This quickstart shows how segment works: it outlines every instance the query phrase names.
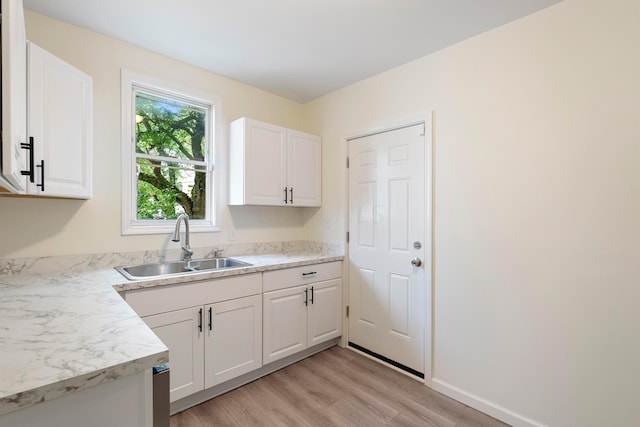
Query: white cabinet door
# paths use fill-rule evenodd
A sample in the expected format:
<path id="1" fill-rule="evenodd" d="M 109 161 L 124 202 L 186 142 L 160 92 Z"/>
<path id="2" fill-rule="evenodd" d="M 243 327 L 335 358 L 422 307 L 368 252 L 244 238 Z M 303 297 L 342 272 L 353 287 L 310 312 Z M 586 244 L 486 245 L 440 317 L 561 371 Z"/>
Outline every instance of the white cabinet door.
<path id="1" fill-rule="evenodd" d="M 29 185 L 29 194 L 88 199 L 92 197 L 92 78 L 36 45 L 29 42 L 29 134 L 34 140 L 36 167 L 36 182 Z"/>
<path id="2" fill-rule="evenodd" d="M 287 176 L 290 195 L 289 200 L 295 206 L 321 206 L 321 137 L 293 130 L 288 130 L 287 159 L 288 171 Z"/>
<path id="3" fill-rule="evenodd" d="M 0 180 L 0 185 L 6 186 L 11 191 L 25 192 L 27 179 L 21 172 L 29 169 L 29 152 L 23 149 L 22 144 L 27 144 L 27 60 L 24 16 L 22 0 L 2 0 L 1 4 L 2 20 L 1 30 L 2 36 L 2 154 L 2 176 L 5 178 Z"/>
<path id="4" fill-rule="evenodd" d="M 307 347 L 307 312 L 308 294 L 306 285 L 297 287 L 263 293 L 264 312 L 263 325 L 263 363 L 266 364 L 303 350 Z"/>
<path id="5" fill-rule="evenodd" d="M 242 118 L 230 123 L 230 181 L 229 205 L 305 206 L 321 206 L 321 137 L 296 131 L 246 118 Z"/>
<path id="6" fill-rule="evenodd" d="M 202 306 L 143 317 L 145 322 L 163 342 L 169 349 L 170 385 L 170 401 L 172 402 L 204 389 L 204 311 Z"/>
<path id="7" fill-rule="evenodd" d="M 308 326 L 308 346 L 312 346 L 333 338 L 340 337 L 342 330 L 342 292 L 341 279 L 335 279 L 323 282 L 315 283 L 309 287 Z"/>
<path id="8" fill-rule="evenodd" d="M 205 352 L 205 389 L 256 369 L 262 367 L 262 295 L 255 295 L 205 306 L 206 329 Z"/>
<path id="9" fill-rule="evenodd" d="M 230 182 L 229 205 L 266 205 L 277 206 L 284 205 L 284 196 L 286 184 L 286 129 L 281 127 L 245 118 L 233 122 L 230 127 Z"/>

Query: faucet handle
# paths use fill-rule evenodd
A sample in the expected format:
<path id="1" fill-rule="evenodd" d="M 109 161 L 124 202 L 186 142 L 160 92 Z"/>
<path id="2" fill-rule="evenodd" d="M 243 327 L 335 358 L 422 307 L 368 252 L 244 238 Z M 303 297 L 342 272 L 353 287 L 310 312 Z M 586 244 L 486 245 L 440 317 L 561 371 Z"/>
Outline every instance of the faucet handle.
<path id="1" fill-rule="evenodd" d="M 221 253 L 224 252 L 224 249 L 215 248 L 214 251 L 214 258 L 219 258 Z"/>

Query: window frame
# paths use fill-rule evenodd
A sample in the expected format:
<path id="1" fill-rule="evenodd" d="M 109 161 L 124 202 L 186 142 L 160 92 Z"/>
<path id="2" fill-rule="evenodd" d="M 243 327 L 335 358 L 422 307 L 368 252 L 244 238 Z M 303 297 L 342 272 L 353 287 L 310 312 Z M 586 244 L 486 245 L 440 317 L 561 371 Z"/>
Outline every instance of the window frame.
<path id="1" fill-rule="evenodd" d="M 207 211 L 205 219 L 190 219 L 190 232 L 216 232 L 220 231 L 216 221 L 220 204 L 216 199 L 219 194 L 218 188 L 220 177 L 215 164 L 218 144 L 222 141 L 221 104 L 219 97 L 190 88 L 185 87 L 128 70 L 121 69 L 121 92 L 122 114 L 121 121 L 122 135 L 121 140 L 122 210 L 122 235 L 159 234 L 169 233 L 175 229 L 175 220 L 141 220 L 137 219 L 136 135 L 135 131 L 136 91 L 174 98 L 184 102 L 192 102 L 208 109 L 206 140 L 207 184 L 206 194 L 207 200 Z"/>

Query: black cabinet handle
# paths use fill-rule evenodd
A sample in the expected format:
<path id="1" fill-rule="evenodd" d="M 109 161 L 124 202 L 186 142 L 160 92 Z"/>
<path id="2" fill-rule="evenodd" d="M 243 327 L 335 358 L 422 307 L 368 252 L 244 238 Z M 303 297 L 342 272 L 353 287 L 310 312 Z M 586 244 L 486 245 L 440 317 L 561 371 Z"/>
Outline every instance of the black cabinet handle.
<path id="1" fill-rule="evenodd" d="M 312 305 L 314 302 L 314 288 L 312 285 L 311 290 L 311 296 L 310 301 Z"/>
<path id="2" fill-rule="evenodd" d="M 36 184 L 37 187 L 41 187 L 40 188 L 43 193 L 45 190 L 45 171 L 44 160 L 41 160 L 40 165 L 37 165 L 38 168 L 40 168 L 41 182 L 40 184 Z"/>
<path id="3" fill-rule="evenodd" d="M 305 306 L 308 306 L 308 288 L 305 288 L 305 297 L 304 302 Z"/>
<path id="4" fill-rule="evenodd" d="M 209 331 L 212 331 L 213 324 L 212 315 L 212 307 L 209 307 L 208 313 L 209 315 Z"/>
<path id="5" fill-rule="evenodd" d="M 286 204 L 288 203 L 287 196 L 287 187 L 285 187 L 284 190 L 284 203 Z"/>
<path id="6" fill-rule="evenodd" d="M 312 272 L 304 273 L 302 273 L 303 278 L 305 278 L 305 276 L 309 276 L 317 274 L 317 272 L 313 271 Z"/>
<path id="7" fill-rule="evenodd" d="M 21 175 L 25 176 L 29 176 L 29 180 L 31 183 L 35 183 L 34 162 L 34 138 L 29 136 L 29 142 L 20 144 L 21 148 L 29 151 L 29 170 L 21 170 Z"/>
<path id="8" fill-rule="evenodd" d="M 293 204 L 293 187 L 291 187 L 290 190 L 290 203 Z"/>
<path id="9" fill-rule="evenodd" d="M 199 332 L 202 332 L 203 313 L 203 309 L 201 308 L 199 309 L 198 322 L 198 326 Z"/>

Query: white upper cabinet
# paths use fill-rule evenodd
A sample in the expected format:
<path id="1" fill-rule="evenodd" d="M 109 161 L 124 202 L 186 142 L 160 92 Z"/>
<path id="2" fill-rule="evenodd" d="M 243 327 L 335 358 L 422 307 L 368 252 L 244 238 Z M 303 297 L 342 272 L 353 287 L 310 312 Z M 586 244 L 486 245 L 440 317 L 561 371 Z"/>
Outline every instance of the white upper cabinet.
<path id="1" fill-rule="evenodd" d="M 230 170 L 229 205 L 303 206 L 316 207 L 321 205 L 321 138 L 317 136 L 246 118 L 240 118 L 230 124 Z"/>
<path id="2" fill-rule="evenodd" d="M 317 136 L 293 130 L 288 130 L 287 137 L 287 174 L 289 181 L 289 196 L 294 206 L 307 206 L 312 207 L 321 205 L 321 139 Z"/>
<path id="3" fill-rule="evenodd" d="M 92 195 L 92 78 L 39 47 L 26 41 L 23 5 L 21 0 L 2 0 L 2 156 L 0 182 L 0 191 L 41 196 L 89 199 Z"/>
<path id="4" fill-rule="evenodd" d="M 24 172 L 29 174 L 29 154 L 26 128 L 27 122 L 27 57 L 23 5 L 21 0 L 1 0 L 2 22 L 1 34 L 2 40 L 2 157 L 0 185 L 12 192 L 26 192 L 26 181 Z"/>
<path id="5" fill-rule="evenodd" d="M 29 43 L 28 118 L 29 135 L 33 138 L 36 168 L 35 182 L 28 185 L 28 193 L 36 195 L 88 199 L 92 197 L 92 78 L 33 43 Z"/>

